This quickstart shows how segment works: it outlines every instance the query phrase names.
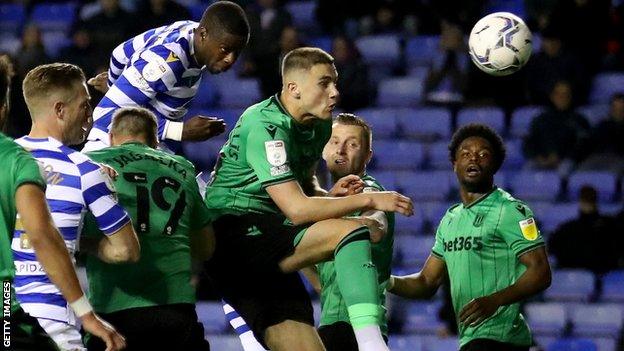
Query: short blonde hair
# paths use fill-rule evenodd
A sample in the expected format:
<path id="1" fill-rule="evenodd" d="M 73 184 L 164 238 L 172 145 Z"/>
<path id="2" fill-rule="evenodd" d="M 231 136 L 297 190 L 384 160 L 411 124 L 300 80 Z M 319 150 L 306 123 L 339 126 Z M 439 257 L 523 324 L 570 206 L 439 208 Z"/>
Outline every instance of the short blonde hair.
<path id="1" fill-rule="evenodd" d="M 71 91 L 76 83 L 81 83 L 85 81 L 85 75 L 81 68 L 75 65 L 67 63 L 54 63 L 37 66 L 27 73 L 22 84 L 22 88 L 25 101 L 30 110 L 34 100 L 49 96 L 53 92 L 59 90 L 63 90 L 67 92 Z"/>
<path id="2" fill-rule="evenodd" d="M 114 114 L 112 120 L 110 133 L 114 135 L 124 135 L 136 137 L 144 137 L 148 145 L 155 148 L 158 144 L 158 124 L 157 119 L 154 113 L 144 108 L 138 107 L 127 107 L 117 110 Z"/>
<path id="3" fill-rule="evenodd" d="M 292 50 L 286 54 L 282 62 L 281 71 L 282 77 L 284 77 L 286 73 L 294 69 L 303 69 L 308 70 L 317 64 L 334 64 L 334 58 L 322 49 L 313 47 L 302 47 Z"/>

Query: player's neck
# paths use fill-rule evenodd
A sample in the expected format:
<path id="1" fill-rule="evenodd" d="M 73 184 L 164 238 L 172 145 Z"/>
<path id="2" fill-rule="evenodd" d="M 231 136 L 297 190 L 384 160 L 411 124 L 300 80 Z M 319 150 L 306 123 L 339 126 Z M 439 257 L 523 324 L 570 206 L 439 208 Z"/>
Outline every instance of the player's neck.
<path id="1" fill-rule="evenodd" d="M 309 124 L 318 118 L 310 114 L 305 113 L 297 106 L 296 101 L 292 99 L 289 95 L 282 92 L 276 97 L 280 100 L 279 101 L 282 106 L 291 117 L 299 124 L 305 125 Z"/>
<path id="2" fill-rule="evenodd" d="M 460 192 L 460 197 L 462 202 L 465 207 L 471 205 L 486 196 L 491 192 L 493 188 L 493 184 L 489 184 L 489 186 L 485 186 L 479 189 L 468 189 L 464 187 L 461 187 Z"/>
<path id="3" fill-rule="evenodd" d="M 41 139 L 50 137 L 62 142 L 62 132 L 58 128 L 54 128 L 48 125 L 44 122 L 33 122 L 30 133 L 29 132 L 28 137 L 32 138 Z"/>

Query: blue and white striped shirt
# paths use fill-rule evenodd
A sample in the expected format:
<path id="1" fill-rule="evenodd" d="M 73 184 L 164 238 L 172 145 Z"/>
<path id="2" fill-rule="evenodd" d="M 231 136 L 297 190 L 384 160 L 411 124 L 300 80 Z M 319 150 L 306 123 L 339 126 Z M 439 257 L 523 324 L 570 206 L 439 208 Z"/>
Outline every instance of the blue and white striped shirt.
<path id="1" fill-rule="evenodd" d="M 195 96 L 200 83 L 203 67 L 198 64 L 194 58 L 193 33 L 199 24 L 192 21 L 179 21 L 170 25 L 149 30 L 119 45 L 113 52 L 110 60 L 109 71 L 108 91 L 93 112 L 94 124 L 88 137 L 90 141 L 98 140 L 108 145 L 108 137 L 113 113 L 120 107 L 138 106 L 150 109 L 158 118 L 158 129 L 159 139 L 163 139 L 169 121 L 180 121 L 187 112 L 186 107 Z"/>
<path id="2" fill-rule="evenodd" d="M 54 222 L 60 231 L 71 256 L 75 252 L 77 239 L 82 226 L 83 216 L 87 210 L 92 213 L 102 231 L 108 235 L 115 233 L 131 219 L 117 201 L 113 183 L 100 167 L 84 155 L 64 145 L 51 137 L 42 139 L 23 137 L 14 141 L 30 152 L 43 168 L 47 185 L 46 198 Z M 18 217 L 11 245 L 13 252 L 16 269 L 14 284 L 17 298 L 24 310 L 34 317 L 50 319 L 75 324 L 75 318 L 59 290 L 49 279 L 38 261 Z"/>

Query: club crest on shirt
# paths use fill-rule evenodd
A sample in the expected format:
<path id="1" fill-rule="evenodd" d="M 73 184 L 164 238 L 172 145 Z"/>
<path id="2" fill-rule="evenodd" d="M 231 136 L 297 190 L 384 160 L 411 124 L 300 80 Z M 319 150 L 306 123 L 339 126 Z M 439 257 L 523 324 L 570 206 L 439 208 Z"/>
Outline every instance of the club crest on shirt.
<path id="1" fill-rule="evenodd" d="M 475 227 L 479 227 L 483 224 L 484 216 L 482 213 L 477 213 L 477 214 L 473 222 L 473 226 Z"/>
<path id="2" fill-rule="evenodd" d="M 287 160 L 287 155 L 286 151 L 285 144 L 282 140 L 272 140 L 270 141 L 266 141 L 265 144 L 266 158 L 270 165 L 277 167 L 281 166 L 286 164 Z"/>
<path id="3" fill-rule="evenodd" d="M 522 233 L 525 239 L 532 241 L 537 239 L 538 235 L 538 230 L 534 219 L 533 218 L 529 218 L 525 220 L 519 221 L 519 225 Z"/>
<path id="4" fill-rule="evenodd" d="M 164 76 L 168 69 L 168 65 L 165 63 L 161 63 L 153 61 L 148 63 L 144 66 L 142 71 L 142 75 L 144 79 L 150 82 L 154 82 L 160 79 Z"/>

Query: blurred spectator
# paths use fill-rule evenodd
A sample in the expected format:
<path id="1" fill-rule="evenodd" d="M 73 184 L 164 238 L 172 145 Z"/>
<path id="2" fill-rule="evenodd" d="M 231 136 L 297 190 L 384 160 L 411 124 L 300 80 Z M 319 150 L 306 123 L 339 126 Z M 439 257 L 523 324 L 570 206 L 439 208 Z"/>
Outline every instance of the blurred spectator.
<path id="1" fill-rule="evenodd" d="M 610 107 L 609 118 L 600 122 L 592 132 L 591 140 L 592 154 L 583 162 L 579 168 L 584 169 L 608 170 L 618 174 L 624 173 L 624 93 L 614 94 L 612 98 Z"/>
<path id="2" fill-rule="evenodd" d="M 583 145 L 589 136 L 590 130 L 589 124 L 585 117 L 574 111 L 572 91 L 570 84 L 564 81 L 560 81 L 555 84 L 550 95 L 552 106 L 547 110 L 534 118 L 531 123 L 529 132 L 524 141 L 523 147 L 525 158 L 529 160 L 529 167 L 540 169 L 558 169 L 562 175 L 567 175 L 571 169 L 574 161 L 579 161 L 583 156 Z"/>
<path id="3" fill-rule="evenodd" d="M 7 66 L 10 83 L 9 89 L 13 92 L 19 92 L 10 94 L 9 108 L 9 112 L 4 126 L 0 126 L 0 132 L 2 132 L 13 138 L 15 138 L 23 136 L 29 132 L 31 125 L 31 121 L 21 91 L 21 85 L 23 77 L 18 76 L 15 61 L 8 55 L 0 55 L 0 60 Z"/>
<path id="4" fill-rule="evenodd" d="M 440 53 L 441 60 L 435 60 L 428 74 L 425 84 L 425 89 L 426 101 L 430 103 L 441 104 L 462 103 L 464 99 L 463 92 L 466 87 L 469 58 L 465 47 L 463 34 L 458 26 L 447 21 L 441 21 Z"/>
<path id="5" fill-rule="evenodd" d="M 339 104 L 342 109 L 350 111 L 365 107 L 370 103 L 373 95 L 368 77 L 368 68 L 363 61 L 359 52 L 353 42 L 344 36 L 338 36 L 334 38 L 332 45 L 332 53 L 338 73 L 338 89 L 340 93 L 340 99 Z"/>
<path id="6" fill-rule="evenodd" d="M 380 1 L 375 9 L 368 15 L 363 17 L 360 21 L 360 34 L 364 35 L 375 34 L 392 34 L 399 33 L 402 28 L 402 18 L 401 14 L 397 13 L 396 3 L 393 1 Z"/>
<path id="7" fill-rule="evenodd" d="M 554 28 L 550 27 L 545 30 L 542 34 L 542 40 L 541 51 L 533 55 L 530 59 L 527 66 L 527 86 L 529 94 L 530 104 L 546 105 L 549 101 L 549 95 L 552 88 L 557 81 L 564 80 L 570 82 L 578 100 L 583 101 L 587 94 L 590 80 L 584 72 L 585 71 L 581 63 L 576 56 L 565 50 L 561 38 L 561 34 L 557 32 Z M 583 98 L 578 99 L 579 95 Z"/>
<path id="8" fill-rule="evenodd" d="M 121 8 L 119 4 L 119 0 L 99 0 L 101 8 L 96 14 L 86 19 L 82 23 L 78 23 L 78 27 L 86 29 L 91 36 L 93 44 L 97 49 L 98 53 L 93 59 L 96 65 L 100 65 L 104 62 L 108 65 L 108 60 L 113 49 L 122 42 L 129 36 L 135 35 L 137 22 L 136 18 Z"/>
<path id="9" fill-rule="evenodd" d="M 141 20 L 137 32 L 142 32 L 152 28 L 156 28 L 164 25 L 168 25 L 174 22 L 182 20 L 189 20 L 191 16 L 188 10 L 183 6 L 172 0 L 146 0 L 143 4 L 143 6 L 139 8 L 139 12 L 141 15 Z"/>
<path id="10" fill-rule="evenodd" d="M 251 32 L 250 40 L 246 50 L 246 56 L 244 74 L 257 76 L 260 81 L 261 91 L 264 98 L 274 94 L 279 91 L 281 84 L 281 80 L 279 72 L 280 43 L 280 39 L 285 28 L 291 25 L 292 20 L 290 14 L 283 8 L 278 0 L 258 0 L 258 7 L 247 10 L 247 16 L 250 24 Z"/>
<path id="11" fill-rule="evenodd" d="M 573 52 L 581 60 L 582 64 L 594 73 L 601 68 L 602 57 L 605 52 L 609 26 L 609 12 L 610 0 L 559 0 L 552 12 L 549 19 L 549 25 L 554 27 L 562 36 L 563 42 L 565 47 Z"/>
<path id="12" fill-rule="evenodd" d="M 558 268 L 582 268 L 591 270 L 598 274 L 617 268 L 620 247 L 616 246 L 616 239 L 615 224 L 612 218 L 601 215 L 598 207 L 596 190 L 592 187 L 585 185 L 580 190 L 579 203 L 579 215 L 576 219 L 563 223 L 550 237 L 548 241 L 549 253 L 554 255 L 557 260 Z"/>
<path id="13" fill-rule="evenodd" d="M 87 77 L 91 77 L 95 75 L 98 67 L 96 63 L 92 58 L 97 55 L 97 51 L 94 45 L 93 45 L 90 33 L 84 28 L 76 28 L 72 35 L 72 45 L 62 49 L 59 56 L 62 61 L 68 62 L 77 65 L 83 69 Z"/>
<path id="14" fill-rule="evenodd" d="M 29 71 L 33 68 L 49 61 L 49 58 L 46 54 L 40 30 L 35 24 L 31 23 L 26 26 L 22 35 L 22 43 L 20 48 L 16 55 L 17 75 L 22 78 Z"/>

